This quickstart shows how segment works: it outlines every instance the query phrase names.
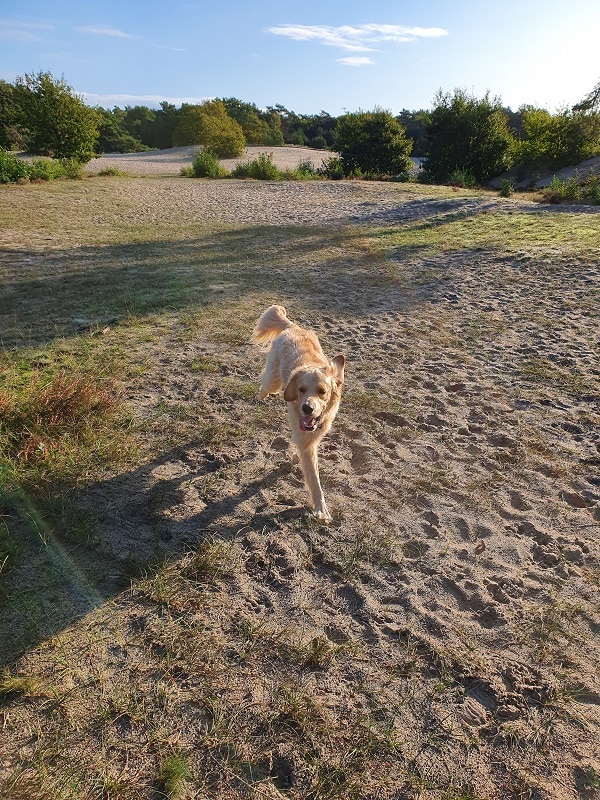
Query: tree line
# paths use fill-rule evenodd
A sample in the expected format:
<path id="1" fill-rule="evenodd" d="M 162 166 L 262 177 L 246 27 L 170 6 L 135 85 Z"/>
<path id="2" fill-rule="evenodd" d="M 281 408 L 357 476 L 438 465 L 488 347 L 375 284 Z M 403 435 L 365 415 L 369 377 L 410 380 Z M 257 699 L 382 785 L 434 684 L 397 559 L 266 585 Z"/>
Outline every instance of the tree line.
<path id="1" fill-rule="evenodd" d="M 553 113 L 527 104 L 514 112 L 488 93 L 479 99 L 460 89 L 436 94 L 431 110 L 403 111 L 395 116 L 385 110 L 360 111 L 335 117 L 324 111 L 313 115 L 298 114 L 279 104 L 265 109 L 236 98 L 221 98 L 178 107 L 164 100 L 156 110 L 142 105 L 110 109 L 88 107 L 66 82 L 42 71 L 17 78 L 14 84 L 0 80 L 0 148 L 84 163 L 96 155 L 109 152 L 131 152 L 198 144 L 221 158 L 238 157 L 247 144 L 269 147 L 291 144 L 334 150 L 339 156 L 339 172 L 345 176 L 384 177 L 405 175 L 410 166 L 410 155 L 424 158 L 422 179 L 436 183 L 481 184 L 512 167 L 523 173 L 575 163 L 600 152 L 600 84 L 575 107 Z"/>

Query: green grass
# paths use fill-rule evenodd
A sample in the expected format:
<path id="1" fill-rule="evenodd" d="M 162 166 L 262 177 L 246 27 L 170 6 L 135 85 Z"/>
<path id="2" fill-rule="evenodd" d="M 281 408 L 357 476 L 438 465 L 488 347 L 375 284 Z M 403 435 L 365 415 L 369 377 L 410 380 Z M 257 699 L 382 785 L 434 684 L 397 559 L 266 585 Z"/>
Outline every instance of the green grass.
<path id="1" fill-rule="evenodd" d="M 530 213 L 494 211 L 469 216 L 458 213 L 440 217 L 426 222 L 410 223 L 399 228 L 384 230 L 373 235 L 375 242 L 386 249 L 392 248 L 395 253 L 420 258 L 431 255 L 461 251 L 495 250 L 501 253 L 527 254 L 531 256 L 557 254 L 561 256 L 576 255 L 592 255 L 600 246 L 600 232 L 595 215 L 557 214 L 539 214 L 533 206 Z"/>

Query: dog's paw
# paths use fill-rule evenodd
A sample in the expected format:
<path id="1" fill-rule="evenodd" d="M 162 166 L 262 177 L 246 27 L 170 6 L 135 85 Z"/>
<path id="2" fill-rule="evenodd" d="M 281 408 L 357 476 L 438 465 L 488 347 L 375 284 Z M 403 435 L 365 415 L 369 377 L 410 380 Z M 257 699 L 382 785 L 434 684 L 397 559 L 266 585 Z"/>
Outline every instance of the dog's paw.
<path id="1" fill-rule="evenodd" d="M 327 509 L 328 508 L 317 508 L 311 512 L 311 516 L 319 521 L 319 522 L 326 523 L 332 522 L 333 518 Z"/>

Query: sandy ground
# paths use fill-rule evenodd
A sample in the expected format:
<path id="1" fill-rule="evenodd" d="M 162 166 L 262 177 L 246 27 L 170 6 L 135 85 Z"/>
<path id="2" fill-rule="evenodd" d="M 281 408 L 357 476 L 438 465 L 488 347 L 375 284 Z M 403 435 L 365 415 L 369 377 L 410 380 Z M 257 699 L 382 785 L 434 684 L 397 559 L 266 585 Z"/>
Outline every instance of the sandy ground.
<path id="1" fill-rule="evenodd" d="M 179 175 L 181 168 L 190 166 L 199 146 L 185 146 L 159 151 L 119 154 L 104 154 L 100 158 L 94 159 L 86 165 L 85 172 L 94 173 L 110 167 L 115 167 L 132 175 Z M 257 146 L 247 146 L 242 157 L 235 159 L 222 159 L 221 164 L 230 171 L 237 163 L 244 163 L 255 158 L 261 153 L 273 154 L 273 163 L 281 169 L 294 169 L 300 162 L 309 160 L 315 168 L 321 166 L 322 162 L 331 156 L 331 152 L 296 146 L 277 147 Z"/>
<path id="2" fill-rule="evenodd" d="M 208 218 L 259 224 L 309 224 L 322 208 L 321 224 L 345 224 L 338 262 L 304 264 L 303 292 L 293 280 L 285 251 L 266 254 L 276 301 L 284 302 L 292 319 L 317 329 L 330 353 L 344 352 L 348 359 L 346 394 L 337 420 L 322 449 L 322 479 L 334 522 L 329 528 L 301 521 L 307 498 L 301 475 L 293 464 L 282 401 L 265 402 L 261 427 L 248 428 L 246 441 L 232 445 L 186 441 L 140 469 L 95 486 L 79 500 L 95 517 L 94 547 L 121 563 L 197 543 L 201 535 L 229 536 L 240 564 L 200 617 L 184 609 L 178 611 L 227 662 L 237 679 L 221 686 L 218 695 L 229 708 L 248 704 L 249 730 L 272 703 L 279 674 L 273 641 L 293 634 L 348 654 L 324 671 L 305 672 L 302 685 L 337 733 L 372 711 L 421 778 L 420 790 L 393 793 L 404 779 L 378 750 L 372 757 L 384 776 L 369 798 L 459 797 L 427 789 L 460 774 L 472 797 L 565 800 L 588 797 L 584 776 L 600 776 L 600 656 L 598 603 L 600 496 L 600 387 L 597 290 L 600 274 L 598 259 L 576 261 L 560 252 L 499 254 L 496 250 L 470 249 L 447 256 L 390 260 L 388 278 L 379 281 L 347 242 L 355 225 L 440 224 L 447 218 L 499 209 L 551 213 L 525 204 L 482 198 L 439 200 L 409 195 L 381 184 L 251 185 L 231 182 L 181 182 L 181 192 L 141 193 L 137 215 L 151 223 L 153 214 L 196 214 L 184 192 L 192 192 Z M 246 320 L 245 336 L 226 347 L 208 335 L 181 343 L 176 318 L 155 344 L 145 344 L 144 357 L 161 368 L 127 390 L 139 416 L 156 401 L 194 405 L 203 425 L 216 428 L 257 411 L 257 398 L 233 393 L 233 386 L 257 384 L 265 355 L 248 342 L 253 319 Z M 120 644 L 107 651 L 111 670 L 131 670 L 129 681 L 148 687 L 154 673 L 138 654 L 166 622 L 134 595 L 118 599 L 119 621 L 101 610 L 86 617 L 88 629 L 105 626 Z M 178 731 L 178 747 L 197 754 L 200 713 L 194 699 L 202 686 L 204 665 L 173 676 L 187 724 Z M 271 754 L 271 777 L 295 798 L 302 796 L 302 767 L 290 740 Z M 269 633 L 269 655 L 239 656 L 240 629 Z M 153 156 L 152 167 L 178 172 L 190 152 Z M 98 159 L 143 174 L 148 155 Z M 3 727 L 25 747 L 16 710 Z M 204 360 L 218 367 L 206 376 L 190 372 L 189 364 Z M 78 682 L 93 681 L 93 665 L 80 664 Z M 66 632 L 61 648 L 75 644 L 78 632 Z M 286 157 L 305 157 L 306 151 L 294 147 Z M 226 277 L 218 290 L 236 293 Z"/>
<path id="3" fill-rule="evenodd" d="M 131 175 L 179 175 L 181 167 L 190 167 L 198 146 L 186 146 L 166 150 L 141 153 L 119 154 L 104 154 L 100 158 L 94 159 L 86 165 L 85 171 L 92 174 L 111 167 L 119 169 Z M 299 163 L 308 161 L 317 169 L 333 155 L 331 152 L 298 146 L 269 147 L 265 146 L 247 146 L 242 157 L 235 159 L 224 159 L 220 162 L 225 169 L 231 170 L 239 163 L 245 163 L 256 158 L 260 153 L 272 154 L 273 163 L 280 169 L 294 169 Z M 415 170 L 418 170 L 421 159 L 411 159 Z"/>

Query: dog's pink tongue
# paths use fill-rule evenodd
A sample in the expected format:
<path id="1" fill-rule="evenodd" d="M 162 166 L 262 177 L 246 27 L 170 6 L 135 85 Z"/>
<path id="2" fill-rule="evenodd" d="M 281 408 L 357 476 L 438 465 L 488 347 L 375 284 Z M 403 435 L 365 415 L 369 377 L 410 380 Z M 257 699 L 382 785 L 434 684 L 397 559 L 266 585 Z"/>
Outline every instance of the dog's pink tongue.
<path id="1" fill-rule="evenodd" d="M 314 426 L 314 418 L 308 416 L 300 417 L 299 423 L 299 427 L 301 431 L 311 430 Z"/>

